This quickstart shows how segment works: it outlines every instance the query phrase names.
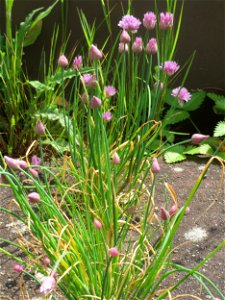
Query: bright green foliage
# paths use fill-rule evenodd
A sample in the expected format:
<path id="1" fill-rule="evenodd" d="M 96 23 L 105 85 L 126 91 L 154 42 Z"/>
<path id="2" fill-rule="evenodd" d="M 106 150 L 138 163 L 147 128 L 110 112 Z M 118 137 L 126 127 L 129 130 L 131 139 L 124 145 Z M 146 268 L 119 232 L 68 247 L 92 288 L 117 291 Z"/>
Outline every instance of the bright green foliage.
<path id="1" fill-rule="evenodd" d="M 216 137 L 220 137 L 225 136 L 225 121 L 220 121 L 216 126 L 214 130 L 214 136 Z"/>

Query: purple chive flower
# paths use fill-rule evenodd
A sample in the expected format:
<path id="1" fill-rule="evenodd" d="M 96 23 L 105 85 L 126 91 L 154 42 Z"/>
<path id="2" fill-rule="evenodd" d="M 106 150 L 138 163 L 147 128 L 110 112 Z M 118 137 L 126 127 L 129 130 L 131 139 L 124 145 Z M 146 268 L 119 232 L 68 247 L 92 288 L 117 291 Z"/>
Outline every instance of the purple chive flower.
<path id="1" fill-rule="evenodd" d="M 161 207 L 160 210 L 160 215 L 162 220 L 164 220 L 164 221 L 169 219 L 170 218 L 170 214 L 169 213 L 165 208 Z"/>
<path id="2" fill-rule="evenodd" d="M 28 199 L 31 203 L 36 203 L 40 202 L 40 195 L 36 192 L 32 192 L 29 194 L 28 195 L 27 197 Z"/>
<path id="3" fill-rule="evenodd" d="M 126 44 L 130 42 L 131 41 L 131 37 L 130 36 L 126 30 L 123 30 L 120 36 L 120 42 Z"/>
<path id="4" fill-rule="evenodd" d="M 191 99 L 191 95 L 185 87 L 181 88 L 182 87 L 178 87 L 172 90 L 172 94 L 171 95 L 178 98 L 178 100 L 181 104 L 183 101 L 187 101 L 186 102 L 190 100 Z"/>
<path id="5" fill-rule="evenodd" d="M 24 267 L 23 265 L 19 264 L 14 264 L 13 266 L 13 270 L 18 273 L 21 273 L 23 271 Z"/>
<path id="6" fill-rule="evenodd" d="M 68 66 L 68 61 L 65 55 L 64 54 L 60 55 L 60 56 L 58 60 L 58 66 L 64 68 Z"/>
<path id="7" fill-rule="evenodd" d="M 89 58 L 91 61 L 96 60 L 100 60 L 102 57 L 103 56 L 101 51 L 94 45 L 93 44 L 89 50 Z"/>
<path id="8" fill-rule="evenodd" d="M 180 65 L 179 65 L 174 61 L 166 61 L 163 66 L 163 70 L 164 70 L 166 74 L 170 76 L 177 72 L 180 67 Z"/>
<path id="9" fill-rule="evenodd" d="M 118 26 L 124 30 L 133 32 L 133 33 L 137 32 L 137 31 L 139 28 L 141 24 L 140 20 L 135 17 L 131 15 L 126 15 L 121 18 L 123 19 L 119 21 Z"/>
<path id="10" fill-rule="evenodd" d="M 102 224 L 99 220 L 95 219 L 94 219 L 93 223 L 94 223 L 95 228 L 99 230 L 102 229 Z"/>
<path id="11" fill-rule="evenodd" d="M 191 136 L 192 144 L 198 144 L 205 140 L 206 140 L 210 137 L 209 135 L 205 135 L 196 133 L 197 134 L 194 134 Z"/>
<path id="12" fill-rule="evenodd" d="M 93 109 L 97 108 L 101 106 L 101 99 L 95 96 L 93 96 L 90 100 L 90 108 Z"/>
<path id="13" fill-rule="evenodd" d="M 153 54 L 157 53 L 157 49 L 158 50 L 156 38 L 151 38 L 148 42 L 146 46 L 146 50 L 147 54 Z"/>
<path id="14" fill-rule="evenodd" d="M 105 112 L 103 112 L 102 117 L 105 122 L 107 122 L 111 121 L 111 120 L 113 116 L 111 112 L 109 111 Z"/>
<path id="15" fill-rule="evenodd" d="M 152 165 L 151 169 L 153 173 L 159 173 L 160 171 L 160 166 L 158 162 L 157 158 L 154 157 L 152 161 Z"/>
<path id="16" fill-rule="evenodd" d="M 41 135 L 45 134 L 45 127 L 41 120 L 38 120 L 36 123 L 34 130 L 36 134 Z"/>
<path id="17" fill-rule="evenodd" d="M 104 90 L 106 97 L 110 97 L 114 96 L 117 92 L 116 88 L 112 86 L 105 86 Z"/>
<path id="18" fill-rule="evenodd" d="M 154 12 L 146 12 L 144 15 L 143 22 L 143 26 L 147 29 L 149 30 L 154 29 L 156 24 L 157 20 L 156 16 Z"/>
<path id="19" fill-rule="evenodd" d="M 82 56 L 76 56 L 73 61 L 73 67 L 75 70 L 79 70 L 83 65 Z"/>
<path id="20" fill-rule="evenodd" d="M 132 47 L 132 51 L 136 53 L 140 53 L 142 50 L 142 38 L 140 37 L 136 37 L 133 43 Z"/>
<path id="21" fill-rule="evenodd" d="M 173 24 L 173 14 L 169 12 L 164 12 L 166 13 L 161 12 L 160 15 L 160 21 L 159 25 L 160 29 L 165 30 L 172 28 Z"/>
<path id="22" fill-rule="evenodd" d="M 56 282 L 55 278 L 52 276 L 45 276 L 44 278 L 43 276 L 42 282 L 40 288 L 40 293 L 43 293 L 45 295 L 50 292 L 51 292 L 54 287 L 56 283 Z"/>
<path id="23" fill-rule="evenodd" d="M 95 87 L 97 83 L 96 79 L 96 75 L 94 74 L 95 75 L 89 74 L 85 74 L 81 76 L 81 79 L 83 83 L 87 88 L 91 88 Z"/>
<path id="24" fill-rule="evenodd" d="M 31 164 L 34 165 L 39 165 L 37 166 L 41 165 L 41 160 L 38 156 L 34 155 L 31 157 Z"/>
<path id="25" fill-rule="evenodd" d="M 115 257 L 119 255 L 119 252 L 117 247 L 113 247 L 109 249 L 109 254 L 111 257 Z"/>
<path id="26" fill-rule="evenodd" d="M 111 159 L 113 164 L 115 165 L 119 165 L 121 160 L 120 159 L 120 158 L 117 152 L 115 152 L 112 157 L 112 159 Z"/>
<path id="27" fill-rule="evenodd" d="M 128 45 L 123 43 L 119 43 L 118 48 L 119 53 L 126 52 L 128 52 Z"/>

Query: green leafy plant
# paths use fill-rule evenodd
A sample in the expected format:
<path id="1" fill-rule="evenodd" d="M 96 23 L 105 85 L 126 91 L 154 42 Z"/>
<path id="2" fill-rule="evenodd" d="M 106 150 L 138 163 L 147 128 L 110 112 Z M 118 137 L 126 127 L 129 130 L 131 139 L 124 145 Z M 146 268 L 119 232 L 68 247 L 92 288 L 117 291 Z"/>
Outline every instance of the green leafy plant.
<path id="1" fill-rule="evenodd" d="M 29 94 L 30 90 L 25 88 L 26 77 L 21 67 L 22 67 L 23 49 L 28 46 L 34 43 L 41 31 L 42 24 L 42 20 L 51 12 L 58 1 L 55 1 L 48 9 L 39 8 L 31 12 L 19 26 L 13 38 L 12 32 L 12 22 L 11 18 L 14 1 L 10 0 L 5 0 L 6 12 L 6 36 L 1 35 L 0 64 L 0 112 L 1 116 L 0 129 L 0 144 L 3 152 L 11 154 L 22 144 L 27 145 L 32 137 L 31 131 L 27 129 L 30 128 L 30 115 L 32 115 L 34 106 L 32 94 Z"/>

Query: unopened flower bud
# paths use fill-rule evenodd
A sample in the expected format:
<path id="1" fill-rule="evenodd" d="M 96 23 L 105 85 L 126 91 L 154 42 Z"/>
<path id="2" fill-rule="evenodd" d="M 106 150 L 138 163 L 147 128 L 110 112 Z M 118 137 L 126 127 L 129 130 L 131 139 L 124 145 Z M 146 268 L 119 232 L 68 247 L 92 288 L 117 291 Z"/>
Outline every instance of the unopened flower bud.
<path id="1" fill-rule="evenodd" d="M 161 207 L 160 210 L 160 215 L 163 221 L 164 220 L 168 220 L 170 218 L 170 214 L 169 213 L 165 208 Z"/>
<path id="2" fill-rule="evenodd" d="M 48 266 L 51 262 L 49 258 L 48 257 L 44 257 L 43 260 L 44 265 Z"/>
<path id="3" fill-rule="evenodd" d="M 9 167 L 15 170 L 18 169 L 20 168 L 18 167 L 20 167 L 17 159 L 14 159 L 10 157 L 6 156 L 4 156 L 4 159 L 8 167 Z"/>
<path id="4" fill-rule="evenodd" d="M 91 61 L 96 60 L 100 60 L 102 57 L 102 52 L 94 45 L 92 45 L 89 51 L 89 58 Z"/>
<path id="5" fill-rule="evenodd" d="M 177 213 L 178 209 L 177 205 L 175 203 L 169 210 L 169 215 L 172 216 L 173 216 Z"/>
<path id="6" fill-rule="evenodd" d="M 109 254 L 111 257 L 115 257 L 119 255 L 119 252 L 117 247 L 113 247 L 109 249 Z"/>
<path id="7" fill-rule="evenodd" d="M 126 44 L 130 42 L 131 41 L 131 37 L 130 36 L 126 30 L 123 30 L 120 36 L 120 41 L 121 43 Z"/>
<path id="8" fill-rule="evenodd" d="M 142 38 L 140 37 L 136 37 L 133 43 L 132 47 L 132 51 L 136 53 L 140 53 L 142 50 Z"/>
<path id="9" fill-rule="evenodd" d="M 115 152 L 112 157 L 112 163 L 115 165 L 119 165 L 121 160 L 120 159 L 120 158 L 117 152 Z"/>
<path id="10" fill-rule="evenodd" d="M 27 196 L 29 201 L 32 203 L 36 203 L 40 202 L 40 195 L 36 192 L 31 192 L 31 193 L 27 195 L 29 196 Z"/>
<path id="11" fill-rule="evenodd" d="M 126 52 L 128 52 L 128 45 L 123 43 L 119 43 L 118 49 L 119 53 Z"/>
<path id="12" fill-rule="evenodd" d="M 209 135 L 197 134 L 193 134 L 191 138 L 192 140 L 192 144 L 198 144 L 203 141 L 209 138 L 210 137 Z"/>
<path id="13" fill-rule="evenodd" d="M 30 168 L 29 171 L 34 178 L 37 178 L 39 175 L 38 171 L 32 168 Z"/>
<path id="14" fill-rule="evenodd" d="M 38 156 L 34 155 L 33 155 L 31 159 L 31 164 L 34 165 L 41 165 L 41 160 Z"/>
<path id="15" fill-rule="evenodd" d="M 36 123 L 34 130 L 36 134 L 41 135 L 45 134 L 45 127 L 41 120 L 38 120 Z"/>
<path id="16" fill-rule="evenodd" d="M 58 60 L 58 66 L 62 67 L 63 68 L 64 68 L 68 66 L 68 61 L 65 55 L 62 54 L 62 56 L 61 54 Z"/>
<path id="17" fill-rule="evenodd" d="M 24 266 L 20 264 L 14 264 L 13 266 L 13 270 L 18 273 L 22 272 L 24 268 Z"/>
<path id="18" fill-rule="evenodd" d="M 153 158 L 152 165 L 151 169 L 153 173 L 159 173 L 160 171 L 160 166 L 158 162 L 157 158 Z"/>
<path id="19" fill-rule="evenodd" d="M 94 222 L 93 222 L 96 229 L 100 230 L 102 228 L 102 224 L 99 220 L 95 219 L 94 218 Z"/>
<path id="20" fill-rule="evenodd" d="M 100 107 L 102 102 L 101 103 L 101 99 L 95 96 L 93 96 L 90 101 L 90 108 L 93 109 Z"/>

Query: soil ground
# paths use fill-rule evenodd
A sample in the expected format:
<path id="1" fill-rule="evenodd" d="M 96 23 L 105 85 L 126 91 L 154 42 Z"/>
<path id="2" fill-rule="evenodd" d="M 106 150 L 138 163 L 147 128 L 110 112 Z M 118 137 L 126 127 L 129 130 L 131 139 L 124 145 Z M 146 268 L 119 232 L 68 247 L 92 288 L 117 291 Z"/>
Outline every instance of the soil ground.
<path id="1" fill-rule="evenodd" d="M 190 268 L 195 266 L 209 253 L 225 240 L 225 208 L 224 203 L 225 189 L 224 180 L 220 175 L 225 175 L 219 163 L 215 162 L 210 167 L 190 206 L 190 212 L 185 216 L 174 241 L 175 250 L 172 256 L 172 261 L 185 267 Z M 167 164 L 161 160 L 160 163 L 161 169 L 156 187 L 156 194 L 155 202 L 159 209 L 163 205 L 165 197 L 165 182 L 173 186 L 176 192 L 180 208 L 184 203 L 208 159 L 195 157 L 180 163 L 172 164 Z M 13 262 L 8 256 L 0 253 L 0 300 L 33 300 L 42 299 L 38 291 L 38 287 L 33 281 L 26 278 L 25 283 L 26 294 L 21 295 L 21 276 L 11 270 Z M 223 247 L 213 258 L 200 268 L 201 273 L 211 279 L 221 291 L 225 295 L 225 250 Z M 172 292 L 172 298 L 179 294 L 184 295 L 178 299 L 199 299 L 206 300 L 211 298 L 202 291 L 199 284 L 189 277 L 175 292 Z M 11 226 L 12 220 L 7 214 L 0 212 L 0 227 L 1 237 L 13 241 L 18 237 L 18 230 Z M 12 196 L 8 189 L 1 187 L 0 194 L 0 207 L 7 207 Z M 9 246 L 6 242 L 1 242 L 0 247 L 11 252 L 15 251 L 15 247 Z M 175 279 L 182 278 L 183 274 L 176 274 Z M 199 298 L 192 298 L 187 294 L 191 294 Z M 221 298 L 215 292 L 214 297 Z M 61 300 L 63 298 L 57 298 L 57 300 Z"/>

